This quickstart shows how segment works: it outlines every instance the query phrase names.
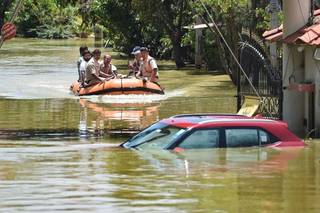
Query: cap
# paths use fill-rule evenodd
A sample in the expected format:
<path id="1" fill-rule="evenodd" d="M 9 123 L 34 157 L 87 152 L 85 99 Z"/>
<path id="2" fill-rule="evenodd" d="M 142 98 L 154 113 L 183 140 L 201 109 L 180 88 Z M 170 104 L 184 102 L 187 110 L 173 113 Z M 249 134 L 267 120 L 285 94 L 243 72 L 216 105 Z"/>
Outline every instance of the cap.
<path id="1" fill-rule="evenodd" d="M 141 46 L 140 51 L 145 51 L 149 52 L 149 49 L 146 47 L 142 47 Z"/>
<path id="2" fill-rule="evenodd" d="M 131 54 L 135 54 L 133 55 L 140 53 L 140 48 L 142 47 L 138 46 L 135 46 L 132 51 Z"/>

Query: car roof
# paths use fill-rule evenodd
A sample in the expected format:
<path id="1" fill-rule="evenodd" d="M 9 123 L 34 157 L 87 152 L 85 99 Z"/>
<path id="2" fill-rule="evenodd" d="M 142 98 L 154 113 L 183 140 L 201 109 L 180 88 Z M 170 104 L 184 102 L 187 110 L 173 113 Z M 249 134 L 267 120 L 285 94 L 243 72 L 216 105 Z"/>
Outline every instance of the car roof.
<path id="1" fill-rule="evenodd" d="M 300 139 L 298 138 L 288 130 L 288 126 L 286 122 L 264 118 L 259 117 L 259 118 L 243 116 L 244 115 L 224 114 L 189 114 L 187 115 L 179 115 L 168 118 L 161 121 L 160 122 L 170 125 L 182 128 L 190 128 L 195 129 L 193 128 L 227 127 L 231 127 L 240 128 L 244 127 L 255 128 L 261 128 L 270 132 L 275 136 L 282 141 L 295 141 Z"/>
<path id="2" fill-rule="evenodd" d="M 287 123 L 285 122 L 270 119 L 250 117 L 242 115 L 232 114 L 181 114 L 183 115 L 178 115 L 170 117 L 171 118 L 164 119 L 160 122 L 171 125 L 184 128 L 196 127 L 198 128 L 212 126 L 258 126 L 266 126 L 270 125 L 282 126 L 287 128 Z"/>
<path id="3" fill-rule="evenodd" d="M 206 113 L 208 114 L 186 114 L 176 115 L 166 119 L 162 119 L 164 120 L 160 121 L 168 124 L 187 128 L 192 126 L 206 122 L 220 121 L 225 121 L 229 120 L 233 121 L 241 119 L 241 120 L 246 119 L 253 119 L 252 117 L 242 116 L 244 115 L 230 114 L 212 114 Z"/>

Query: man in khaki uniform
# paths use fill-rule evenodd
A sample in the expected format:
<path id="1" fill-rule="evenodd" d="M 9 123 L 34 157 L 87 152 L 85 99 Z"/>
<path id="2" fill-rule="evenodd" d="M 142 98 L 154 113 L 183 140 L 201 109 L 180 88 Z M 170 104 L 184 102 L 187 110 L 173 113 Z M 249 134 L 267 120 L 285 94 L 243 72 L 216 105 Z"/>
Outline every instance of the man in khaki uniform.
<path id="1" fill-rule="evenodd" d="M 141 47 L 140 50 L 142 58 L 142 63 L 140 67 L 140 71 L 139 75 L 148 80 L 152 82 L 158 82 L 159 79 L 158 74 L 158 67 L 154 58 L 149 55 L 149 51 L 148 48 L 144 47 Z"/>
<path id="2" fill-rule="evenodd" d="M 100 65 L 99 60 L 101 56 L 101 52 L 99 49 L 95 49 L 92 53 L 93 56 L 89 61 L 86 67 L 85 74 L 85 82 L 87 86 L 102 82 L 102 81 L 106 80 L 102 77 L 100 77 Z"/>

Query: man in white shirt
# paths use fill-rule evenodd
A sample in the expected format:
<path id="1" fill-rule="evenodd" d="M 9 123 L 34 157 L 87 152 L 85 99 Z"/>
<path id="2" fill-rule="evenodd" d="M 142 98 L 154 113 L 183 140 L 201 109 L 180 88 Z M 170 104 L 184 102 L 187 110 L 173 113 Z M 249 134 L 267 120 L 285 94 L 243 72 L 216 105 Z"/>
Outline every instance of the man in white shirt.
<path id="1" fill-rule="evenodd" d="M 83 87 L 85 84 L 85 73 L 87 65 L 92 56 L 89 50 L 85 50 L 82 54 L 83 55 L 82 60 L 79 66 L 79 72 L 80 74 L 79 81 Z"/>
<path id="2" fill-rule="evenodd" d="M 86 46 L 81 46 L 79 49 L 80 56 L 77 62 L 78 74 L 79 75 L 78 82 L 81 82 L 81 78 L 82 78 L 80 70 L 80 66 L 83 60 L 84 60 L 83 57 L 85 51 L 88 51 L 88 47 Z"/>

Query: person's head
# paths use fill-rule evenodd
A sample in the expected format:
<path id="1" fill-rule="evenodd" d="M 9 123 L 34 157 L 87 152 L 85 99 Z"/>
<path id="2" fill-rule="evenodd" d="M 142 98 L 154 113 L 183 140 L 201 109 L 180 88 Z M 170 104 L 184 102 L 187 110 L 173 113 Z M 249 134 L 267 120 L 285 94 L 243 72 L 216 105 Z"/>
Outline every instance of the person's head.
<path id="1" fill-rule="evenodd" d="M 83 55 L 83 59 L 88 62 L 91 58 L 92 56 L 89 50 L 84 50 Z"/>
<path id="2" fill-rule="evenodd" d="M 146 47 L 141 47 L 140 50 L 142 58 L 145 59 L 148 57 L 149 53 L 149 49 Z"/>
<path id="3" fill-rule="evenodd" d="M 92 53 L 92 54 L 94 58 L 94 59 L 99 60 L 101 56 L 101 51 L 99 49 L 95 49 Z"/>
<path id="4" fill-rule="evenodd" d="M 83 56 L 84 51 L 89 49 L 88 48 L 87 46 L 82 46 L 79 48 L 80 56 Z"/>
<path id="5" fill-rule="evenodd" d="M 112 60 L 111 56 L 107 54 L 108 55 L 104 55 L 103 60 L 104 64 L 110 64 L 111 60 Z"/>
<path id="6" fill-rule="evenodd" d="M 141 47 L 139 46 L 135 46 L 137 47 L 134 47 L 132 52 L 130 53 L 134 55 L 137 60 L 140 60 L 141 56 L 141 50 L 140 52 Z"/>

